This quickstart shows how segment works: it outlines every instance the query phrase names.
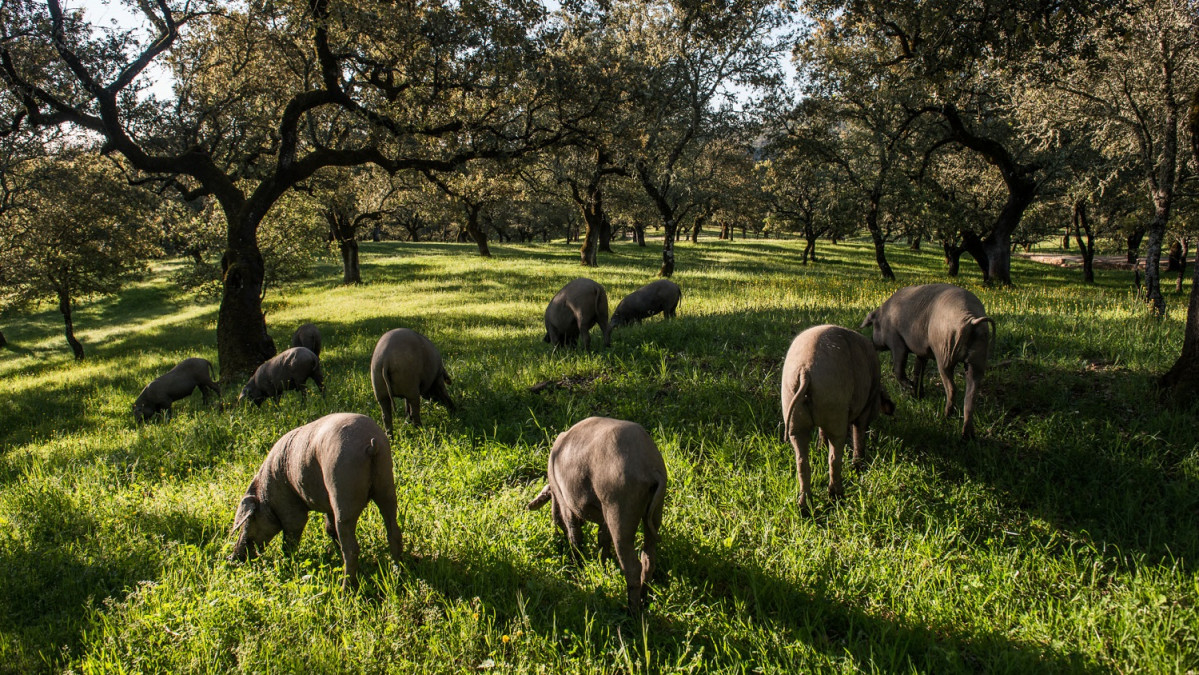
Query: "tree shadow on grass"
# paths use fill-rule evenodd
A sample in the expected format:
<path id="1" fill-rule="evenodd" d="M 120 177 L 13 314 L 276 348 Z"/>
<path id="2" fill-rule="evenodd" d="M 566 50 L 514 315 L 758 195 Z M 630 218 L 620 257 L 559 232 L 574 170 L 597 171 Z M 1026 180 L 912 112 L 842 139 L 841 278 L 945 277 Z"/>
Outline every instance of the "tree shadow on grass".
<path id="1" fill-rule="evenodd" d="M 669 587 L 678 583 L 697 590 L 700 603 L 665 614 L 656 612 L 653 600 L 644 616 L 646 631 L 625 610 L 623 592 L 618 597 L 600 589 L 582 589 L 572 578 L 574 569 L 562 555 L 561 562 L 541 562 L 542 571 L 519 567 L 497 554 L 467 555 L 468 561 L 442 557 L 426 558 L 409 565 L 409 572 L 448 598 L 463 600 L 480 599 L 500 623 L 527 620 L 532 630 L 543 636 L 570 636 L 563 640 L 587 642 L 591 653 L 605 654 L 621 639 L 634 661 L 669 663 L 700 651 L 708 669 L 753 665 L 764 668 L 804 666 L 803 654 L 814 651 L 837 663 L 849 653 L 858 667 L 885 672 L 977 672 L 981 670 L 1021 672 L 1099 672 L 1079 654 L 1058 652 L 1048 646 L 1020 643 L 996 633 L 973 633 L 958 627 L 916 624 L 871 613 L 840 601 L 828 585 L 803 590 L 746 560 L 723 551 L 709 550 L 685 533 L 671 532 L 664 537 L 654 584 L 657 592 L 669 594 Z M 712 626 L 709 618 L 736 615 L 734 624 Z M 619 578 L 619 568 L 612 562 L 603 564 L 604 573 Z M 577 648 L 578 644 L 562 644 L 563 648 Z"/>
<path id="2" fill-rule="evenodd" d="M 75 504 L 62 490 L 45 486 L 37 489 L 37 500 L 25 502 L 21 512 L 5 515 L 19 523 L 24 533 L 19 539 L 0 540 L 0 569 L 5 570 L 5 581 L 0 586 L 0 631 L 13 636 L 17 649 L 2 669 L 29 673 L 56 663 L 76 649 L 89 625 L 89 610 L 110 598 L 123 597 L 136 582 L 157 578 L 161 572 L 161 540 L 200 542 L 212 536 L 201 518 L 186 513 L 174 512 L 162 514 L 139 511 L 127 514 L 136 525 L 137 538 L 128 540 L 125 533 L 108 531 L 83 505 Z"/>
<path id="3" fill-rule="evenodd" d="M 1199 484 L 1185 465 L 1194 450 L 1194 414 L 1142 402 L 1153 400 L 1149 378 L 1140 372 L 1088 362 L 1074 369 L 1018 359 L 987 374 L 982 386 L 976 417 L 977 440 L 959 442 L 960 413 L 946 421 L 938 415 L 945 398 L 937 380 L 926 381 L 926 399 L 931 398 L 940 420 L 936 425 L 901 422 L 895 430 L 903 434 L 903 444 L 932 459 L 943 480 L 956 483 L 967 477 L 991 486 L 1000 493 L 1005 506 L 1032 514 L 1093 545 L 1104 557 L 1115 558 L 1132 569 L 1146 565 L 1179 565 L 1189 574 L 1199 568 L 1199 532 L 1192 526 L 1199 507 Z M 912 399 L 904 395 L 897 401 L 901 409 Z M 1081 353 L 1082 345 L 1074 345 L 1069 353 Z"/>

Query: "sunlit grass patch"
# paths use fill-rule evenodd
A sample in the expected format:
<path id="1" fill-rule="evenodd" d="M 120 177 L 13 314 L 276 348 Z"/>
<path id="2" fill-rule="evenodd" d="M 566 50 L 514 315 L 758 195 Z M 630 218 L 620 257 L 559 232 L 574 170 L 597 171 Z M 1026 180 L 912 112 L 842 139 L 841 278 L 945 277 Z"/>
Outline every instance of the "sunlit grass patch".
<path id="1" fill-rule="evenodd" d="M 1199 450 L 1194 410 L 1161 409 L 1149 385 L 1182 346 L 1181 307 L 1163 322 L 1149 317 L 1124 273 L 1100 271 L 1099 285 L 1086 287 L 1064 272 L 1014 261 L 1015 288 L 984 288 L 967 264 L 957 282 L 977 293 L 998 323 L 997 340 L 976 413 L 979 441 L 959 443 L 960 419 L 943 419 L 941 385 L 930 372 L 923 401 L 900 394 L 883 354 L 884 381 L 899 412 L 874 424 L 865 472 L 846 471 L 846 498 L 829 502 L 824 451 L 814 448 L 815 511 L 810 518 L 797 514 L 793 451 L 782 439 L 778 373 L 788 342 L 801 329 L 823 322 L 854 327 L 901 284 L 945 281 L 939 252 L 894 251 L 899 284 L 881 281 L 865 243 L 821 244 L 819 263 L 802 266 L 794 242 L 740 240 L 679 245 L 680 317 L 617 329 L 610 349 L 558 350 L 542 342 L 544 309 L 551 295 L 574 276 L 590 276 L 607 286 L 610 307 L 656 274 L 660 251 L 619 241 L 595 270 L 578 267 L 576 247 L 554 244 L 500 244 L 483 260 L 466 244 L 363 243 L 363 284 L 345 288 L 334 265 L 320 264 L 313 278 L 268 291 L 264 306 L 270 331 L 281 348 L 307 320 L 322 327 L 327 391 L 254 406 L 234 404 L 237 383 L 228 383 L 219 404 L 204 405 L 198 394 L 176 404 L 173 419 L 135 426 L 129 408 L 142 386 L 188 355 L 216 360 L 215 307 L 173 287 L 167 279 L 185 260 L 158 266 L 126 296 L 83 306 L 77 319 L 89 358 L 74 364 L 53 311 L 7 320 L 5 334 L 19 349 L 0 356 L 0 661 L 16 670 L 127 671 L 546 672 L 1038 671 L 1185 671 L 1199 667 L 1199 530 Z M 341 592 L 341 557 L 314 516 L 294 557 L 274 544 L 256 562 L 227 564 L 234 507 L 269 448 L 284 432 L 330 412 L 355 411 L 380 419 L 369 381 L 369 358 L 380 334 L 400 326 L 429 336 L 443 353 L 458 414 L 426 401 L 420 430 L 398 418 L 392 446 L 407 560 L 397 567 L 388 555 L 380 516 L 369 506 L 359 524 L 362 589 Z M 643 622 L 624 613 L 624 581 L 612 561 L 570 562 L 548 512 L 523 508 L 542 486 L 549 448 L 558 433 L 594 413 L 644 424 L 662 451 L 671 477 L 653 599 Z"/>

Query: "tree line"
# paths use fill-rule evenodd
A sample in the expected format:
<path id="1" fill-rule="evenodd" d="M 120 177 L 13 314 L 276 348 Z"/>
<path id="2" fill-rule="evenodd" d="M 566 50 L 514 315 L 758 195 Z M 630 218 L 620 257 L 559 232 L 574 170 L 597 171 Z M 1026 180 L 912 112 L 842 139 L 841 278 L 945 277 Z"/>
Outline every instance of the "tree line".
<path id="1" fill-rule="evenodd" d="M 1181 280 L 1195 237 L 1197 166 L 1186 110 L 1199 91 L 1199 5 L 1195 0 L 933 0 L 813 0 L 796 4 L 769 0 L 601 0 L 372 3 L 353 0 L 267 1 L 166 0 L 131 4 L 140 24 L 105 26 L 55 0 L 19 0 L 0 4 L 0 257 L 5 307 L 52 295 L 60 301 L 69 334 L 71 297 L 109 290 L 142 259 L 165 252 L 193 258 L 200 278 L 220 295 L 217 337 L 222 377 L 245 375 L 274 353 L 261 308 L 266 282 L 293 274 L 322 239 L 340 252 L 345 283 L 359 281 L 358 242 L 364 238 L 472 240 L 485 257 L 491 240 L 578 240 L 580 264 L 598 265 L 613 236 L 630 236 L 644 246 L 646 227 L 661 235 L 661 276 L 675 272 L 675 242 L 703 231 L 800 234 L 808 243 L 801 259 L 815 261 L 817 241 L 867 234 L 881 275 L 894 280 L 888 246 L 938 246 L 954 276 L 964 256 L 976 263 L 987 282 L 1010 284 L 1012 247 L 1054 236 L 1079 247 L 1089 281 L 1096 247 L 1144 260 L 1144 296 L 1154 314 L 1165 315 L 1162 254 Z"/>

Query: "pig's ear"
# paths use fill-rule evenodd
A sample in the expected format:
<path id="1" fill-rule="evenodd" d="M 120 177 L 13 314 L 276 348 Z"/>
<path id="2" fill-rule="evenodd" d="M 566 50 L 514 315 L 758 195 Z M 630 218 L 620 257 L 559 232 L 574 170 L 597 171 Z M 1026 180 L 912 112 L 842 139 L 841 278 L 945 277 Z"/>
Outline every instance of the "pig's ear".
<path id="1" fill-rule="evenodd" d="M 864 328 L 869 326 L 873 326 L 875 322 L 877 314 L 877 310 L 870 312 L 865 318 L 859 328 Z"/>
<path id="2" fill-rule="evenodd" d="M 253 495 L 246 495 L 240 502 L 237 512 L 237 516 L 233 525 L 230 531 L 235 531 L 241 528 L 244 524 L 259 508 L 260 502 L 257 496 Z"/>

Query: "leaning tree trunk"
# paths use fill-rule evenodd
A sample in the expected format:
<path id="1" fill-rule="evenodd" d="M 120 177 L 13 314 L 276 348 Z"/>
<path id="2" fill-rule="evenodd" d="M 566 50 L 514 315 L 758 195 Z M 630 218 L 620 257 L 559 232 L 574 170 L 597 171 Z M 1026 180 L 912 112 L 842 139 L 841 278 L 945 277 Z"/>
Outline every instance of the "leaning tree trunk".
<path id="1" fill-rule="evenodd" d="M 580 237 L 580 263 L 585 266 L 595 267 L 598 263 L 597 256 L 603 223 L 606 219 L 602 210 L 599 194 L 593 194 L 579 206 L 584 225 L 584 231 Z"/>
<path id="2" fill-rule="evenodd" d="M 1094 256 L 1094 241 L 1093 236 L 1086 213 L 1086 201 L 1080 200 L 1075 203 L 1073 216 L 1074 234 L 1083 259 L 1083 271 L 1085 283 L 1094 284 L 1093 262 Z M 1084 243 L 1082 236 L 1085 231 L 1087 241 Z"/>
<path id="3" fill-rule="evenodd" d="M 221 382 L 231 382 L 251 375 L 259 365 L 276 354 L 276 345 L 267 332 L 261 304 L 264 289 L 265 267 L 256 237 L 256 222 L 229 223 L 227 248 L 222 258 L 223 294 L 218 316 L 217 335 Z"/>
<path id="4" fill-rule="evenodd" d="M 59 303 L 59 309 L 64 319 L 65 337 L 73 352 L 76 361 L 84 359 L 84 350 L 81 344 L 77 339 L 74 333 L 71 302 L 69 288 L 65 283 L 56 287 L 56 290 Z"/>
<path id="5" fill-rule="evenodd" d="M 878 223 L 878 217 L 881 195 L 880 189 L 875 189 L 870 196 L 870 204 L 866 216 L 866 224 L 874 246 L 876 262 L 884 279 L 894 281 L 895 276 L 886 258 L 885 249 L 885 241 Z"/>
<path id="6" fill-rule="evenodd" d="M 1194 270 L 1186 320 L 1182 352 L 1172 367 L 1159 381 L 1159 386 L 1165 391 L 1172 393 L 1176 401 L 1186 401 L 1193 402 L 1199 391 L 1199 246 L 1197 246 Z M 1197 90 L 1190 106 L 1188 123 L 1191 139 L 1193 156 L 1199 163 L 1199 90 Z"/>
<path id="7" fill-rule="evenodd" d="M 1182 352 L 1169 371 L 1161 377 L 1158 384 L 1162 390 L 1172 393 L 1176 401 L 1194 401 L 1199 394 L 1199 247 L 1196 247 L 1196 257 L 1186 319 Z M 1199 160 L 1199 147 L 1196 147 L 1196 155 Z M 1199 112 L 1192 113 L 1199 119 Z M 1194 126 L 1194 131 L 1199 132 Z"/>

